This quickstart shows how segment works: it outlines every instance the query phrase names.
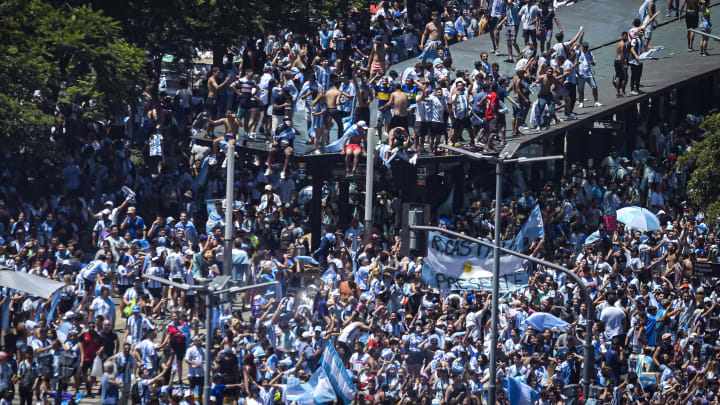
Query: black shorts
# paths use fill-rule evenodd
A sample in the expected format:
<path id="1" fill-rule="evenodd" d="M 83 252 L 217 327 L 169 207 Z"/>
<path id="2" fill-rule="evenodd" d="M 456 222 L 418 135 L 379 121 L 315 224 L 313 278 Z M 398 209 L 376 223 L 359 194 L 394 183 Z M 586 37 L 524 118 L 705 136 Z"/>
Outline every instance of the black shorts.
<path id="1" fill-rule="evenodd" d="M 437 136 L 444 135 L 446 132 L 446 125 L 445 123 L 437 122 L 430 122 L 430 135 L 433 136 Z"/>
<path id="2" fill-rule="evenodd" d="M 184 305 L 186 309 L 191 309 L 195 307 L 195 297 L 197 297 L 193 294 L 194 295 L 186 295 L 185 298 Z"/>
<path id="3" fill-rule="evenodd" d="M 92 369 L 93 363 L 94 358 L 93 360 L 87 360 L 82 362 L 81 370 L 83 373 L 88 371 Z"/>
<path id="4" fill-rule="evenodd" d="M 83 282 L 84 287 L 84 291 L 89 292 L 94 292 L 96 283 L 95 281 L 92 281 L 84 278 L 84 284 Z"/>
<path id="5" fill-rule="evenodd" d="M 170 346 L 173 352 L 176 356 L 176 359 L 184 359 L 186 351 L 186 347 L 187 348 L 185 343 L 170 343 Z"/>
<path id="6" fill-rule="evenodd" d="M 493 118 L 485 120 L 486 124 L 486 128 L 489 134 L 498 134 L 499 130 L 499 120 L 497 116 Z"/>
<path id="7" fill-rule="evenodd" d="M 455 119 L 452 125 L 452 128 L 456 130 L 459 129 L 466 129 L 471 130 L 472 127 L 471 122 L 469 117 L 466 117 L 462 118 L 455 118 Z"/>
<path id="8" fill-rule="evenodd" d="M 355 112 L 355 116 L 354 118 L 356 123 L 361 120 L 366 122 L 366 124 L 370 124 L 370 111 L 369 107 L 356 107 Z"/>
<path id="9" fill-rule="evenodd" d="M 120 293 L 120 297 L 122 297 L 124 294 L 132 285 L 126 285 L 118 284 L 118 288 Z"/>
<path id="10" fill-rule="evenodd" d="M 688 12 L 685 17 L 686 27 L 686 28 L 690 29 L 690 28 L 694 29 L 698 28 L 699 18 L 699 14 L 696 12 Z"/>
<path id="11" fill-rule="evenodd" d="M 162 287 L 158 287 L 160 288 L 148 288 L 153 298 L 160 299 L 162 298 Z"/>
<path id="12" fill-rule="evenodd" d="M 491 31 L 495 29 L 499 21 L 500 20 L 496 17 L 489 17 L 488 21 L 487 22 L 488 31 Z"/>
<path id="13" fill-rule="evenodd" d="M 419 137 L 423 137 L 429 135 L 431 130 L 429 122 L 420 122 L 416 121 L 415 126 L 416 135 Z"/>
<path id="14" fill-rule="evenodd" d="M 535 41 L 536 39 L 536 30 L 534 29 L 530 29 L 528 30 L 523 30 L 523 37 L 526 42 L 530 40 Z"/>
<path id="15" fill-rule="evenodd" d="M 202 376 L 198 377 L 190 377 L 188 378 L 190 387 L 194 387 L 197 386 L 202 387 L 204 382 L 204 377 Z"/>
<path id="16" fill-rule="evenodd" d="M 616 59 L 614 62 L 615 76 L 620 79 L 623 80 L 627 80 L 627 72 L 624 65 L 622 60 L 620 60 Z"/>
<path id="17" fill-rule="evenodd" d="M 393 116 L 391 120 L 389 125 L 391 130 L 392 129 L 397 127 L 401 127 L 404 128 L 407 132 L 409 129 L 409 120 L 408 116 Z"/>

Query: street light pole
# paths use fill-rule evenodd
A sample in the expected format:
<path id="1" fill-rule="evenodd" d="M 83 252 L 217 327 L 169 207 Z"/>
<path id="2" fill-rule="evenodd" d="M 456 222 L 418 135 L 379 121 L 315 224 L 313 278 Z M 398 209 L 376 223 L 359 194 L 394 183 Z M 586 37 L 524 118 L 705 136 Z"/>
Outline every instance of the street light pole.
<path id="1" fill-rule="evenodd" d="M 365 228 L 363 241 L 365 244 L 369 243 L 372 225 L 373 192 L 374 168 L 374 154 L 375 128 L 369 128 L 367 132 L 366 141 L 366 155 L 367 153 L 366 161 L 365 198 L 364 221 L 364 226 Z"/>
<path id="2" fill-rule="evenodd" d="M 442 228 L 433 226 L 411 225 L 410 228 L 419 231 L 431 231 L 448 235 L 455 238 L 462 239 L 488 247 L 499 250 L 500 252 L 522 258 L 523 259 L 563 273 L 576 282 L 583 293 L 586 304 L 586 333 L 583 360 L 583 400 L 589 399 L 591 379 L 591 373 L 593 366 L 592 330 L 595 318 L 594 311 L 594 303 L 587 287 L 584 281 L 577 274 L 566 268 L 544 260 L 517 252 L 506 248 L 500 247 L 495 244 Z M 491 355 L 493 357 L 494 347 L 491 347 Z M 490 395 L 490 389 L 487 394 Z"/>
<path id="3" fill-rule="evenodd" d="M 266 287 L 278 284 L 278 281 L 242 286 L 243 287 L 236 286 L 228 288 L 223 288 L 230 280 L 232 276 L 226 275 L 218 276 L 207 284 L 203 285 L 190 285 L 183 283 L 177 283 L 163 278 L 150 275 L 141 275 L 146 279 L 158 282 L 165 285 L 185 291 L 192 290 L 203 297 L 206 309 L 206 318 L 205 355 L 203 390 L 203 404 L 210 404 L 210 380 L 212 360 L 210 355 L 212 347 L 212 297 L 230 293 L 236 293 L 251 289 Z"/>
<path id="4" fill-rule="evenodd" d="M 235 144 L 235 140 L 230 140 L 227 145 L 226 166 L 227 170 L 226 177 L 225 222 L 224 238 L 223 251 L 223 274 L 228 275 L 232 275 L 232 251 L 233 235 L 234 219 L 233 215 L 234 205 L 234 166 L 235 158 L 234 154 Z"/>
<path id="5" fill-rule="evenodd" d="M 501 209 L 500 209 L 502 198 L 502 181 L 503 165 L 501 161 L 496 162 L 496 186 L 494 243 L 493 272 L 492 284 L 491 333 L 491 348 L 489 356 L 490 367 L 489 372 L 490 377 L 488 391 L 489 404 L 496 405 L 496 386 L 497 376 L 496 352 L 496 348 L 498 340 L 498 313 L 499 289 L 500 265 L 500 247 L 499 243 L 500 239 Z"/>
<path id="6" fill-rule="evenodd" d="M 498 338 L 498 309 L 499 291 L 500 261 L 499 254 L 501 250 L 500 243 L 501 214 L 502 188 L 502 177 L 505 163 L 529 163 L 552 160 L 563 159 L 565 156 L 559 155 L 531 158 L 515 158 L 507 159 L 470 152 L 465 150 L 448 145 L 440 145 L 449 150 L 469 157 L 476 160 L 483 160 L 495 163 L 496 179 L 494 238 L 492 246 L 494 250 L 493 264 L 493 268 L 491 320 L 491 341 L 489 357 L 489 371 L 490 379 L 488 387 L 488 401 L 490 405 L 495 405 L 496 401 L 496 377 L 497 372 L 496 353 Z"/>

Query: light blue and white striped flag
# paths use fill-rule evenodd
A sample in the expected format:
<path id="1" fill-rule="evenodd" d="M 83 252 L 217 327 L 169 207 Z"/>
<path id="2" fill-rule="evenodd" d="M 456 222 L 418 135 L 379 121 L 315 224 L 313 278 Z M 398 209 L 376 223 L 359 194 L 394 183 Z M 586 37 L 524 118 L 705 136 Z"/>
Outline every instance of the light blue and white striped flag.
<path id="1" fill-rule="evenodd" d="M 539 205 L 536 204 L 525 223 L 518 234 L 515 241 L 515 251 L 522 251 L 524 248 L 524 240 L 527 239 L 544 238 L 544 226 L 541 211 Z"/>
<path id="2" fill-rule="evenodd" d="M 355 388 L 351 378 L 346 369 L 341 358 L 332 344 L 328 342 L 322 356 L 321 361 L 321 367 L 325 372 L 337 396 L 341 398 L 346 405 L 354 399 Z"/>
<path id="3" fill-rule="evenodd" d="M 530 386 L 513 377 L 508 377 L 507 381 L 508 385 L 508 398 L 510 401 L 510 405 L 534 405 L 540 398 L 540 394 Z"/>
<path id="4" fill-rule="evenodd" d="M 528 385 L 513 377 L 508 377 L 507 380 L 508 394 L 509 400 L 511 405 L 534 405 L 539 399 L 539 395 L 537 391 Z"/>

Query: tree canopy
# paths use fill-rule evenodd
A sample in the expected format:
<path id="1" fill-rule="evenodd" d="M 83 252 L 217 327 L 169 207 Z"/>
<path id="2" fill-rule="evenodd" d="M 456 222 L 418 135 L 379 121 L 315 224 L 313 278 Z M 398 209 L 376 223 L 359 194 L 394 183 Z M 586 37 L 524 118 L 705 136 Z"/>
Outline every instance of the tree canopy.
<path id="1" fill-rule="evenodd" d="M 700 126 L 707 130 L 707 136 L 701 141 L 693 145 L 690 150 L 683 153 L 678 160 L 678 164 L 683 165 L 692 170 L 687 185 L 690 198 L 692 202 L 704 211 L 707 223 L 714 226 L 718 221 L 720 214 L 720 171 L 720 113 L 708 117 Z"/>
<path id="2" fill-rule="evenodd" d="M 367 0 L 227 0 L 133 0 L 129 1 L 107 0 L 92 0 L 88 3 L 120 22 L 125 38 L 135 45 L 148 51 L 154 59 L 158 60 L 166 53 L 188 62 L 194 58 L 196 48 L 215 51 L 215 59 L 220 61 L 226 50 L 238 45 L 240 40 L 260 36 L 270 30 L 286 29 L 296 33 L 307 34 L 315 31 L 320 18 L 341 18 L 353 7 L 366 11 L 370 5 Z M 89 2 L 78 0 L 69 0 L 71 4 L 81 5 Z M 56 0 L 59 4 L 67 2 Z"/>
<path id="3" fill-rule="evenodd" d="M 85 115 L 90 118 L 107 118 L 112 109 L 136 100 L 145 82 L 143 69 L 144 59 L 142 50 L 123 39 L 120 25 L 109 17 L 87 5 L 75 7 L 64 5 L 57 7 L 39 0 L 7 0 L 0 4 L 0 41 L 7 51 L 0 54 L 0 82 L 5 84 L 0 91 L 0 135 L 11 147 L 42 154 L 50 153 L 53 148 L 49 141 L 50 127 L 73 105 L 84 106 Z"/>

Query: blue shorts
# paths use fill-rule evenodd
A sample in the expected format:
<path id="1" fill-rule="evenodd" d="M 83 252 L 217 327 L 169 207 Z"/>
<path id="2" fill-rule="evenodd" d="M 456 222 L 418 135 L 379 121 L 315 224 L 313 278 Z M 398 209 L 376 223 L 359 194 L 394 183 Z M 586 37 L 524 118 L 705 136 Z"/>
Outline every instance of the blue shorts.
<path id="1" fill-rule="evenodd" d="M 529 109 L 529 105 L 525 103 L 522 99 L 518 99 L 514 98 L 512 99 L 519 104 L 519 108 L 513 104 L 513 118 L 523 118 L 527 113 Z"/>
<path id="2" fill-rule="evenodd" d="M 584 90 L 586 82 L 588 84 L 589 84 L 592 89 L 596 89 L 597 87 L 596 81 L 595 81 L 594 77 L 578 77 L 578 87 L 580 90 Z"/>
<path id="3" fill-rule="evenodd" d="M 381 110 L 379 109 L 377 110 L 376 121 L 376 126 L 378 127 L 384 125 L 389 125 L 391 120 L 392 120 L 392 110 L 389 108 L 385 110 Z"/>

